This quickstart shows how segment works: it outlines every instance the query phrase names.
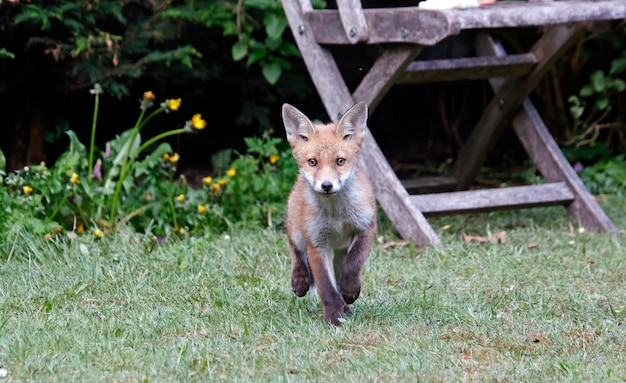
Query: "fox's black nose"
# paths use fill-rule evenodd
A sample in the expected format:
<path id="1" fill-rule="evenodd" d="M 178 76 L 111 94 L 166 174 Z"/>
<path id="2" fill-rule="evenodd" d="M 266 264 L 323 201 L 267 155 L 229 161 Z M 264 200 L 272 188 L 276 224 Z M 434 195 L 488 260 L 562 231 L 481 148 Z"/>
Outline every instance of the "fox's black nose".
<path id="1" fill-rule="evenodd" d="M 323 181 L 321 185 L 322 188 L 324 192 L 328 192 L 332 191 L 333 187 L 333 186 L 332 182 L 328 181 Z"/>

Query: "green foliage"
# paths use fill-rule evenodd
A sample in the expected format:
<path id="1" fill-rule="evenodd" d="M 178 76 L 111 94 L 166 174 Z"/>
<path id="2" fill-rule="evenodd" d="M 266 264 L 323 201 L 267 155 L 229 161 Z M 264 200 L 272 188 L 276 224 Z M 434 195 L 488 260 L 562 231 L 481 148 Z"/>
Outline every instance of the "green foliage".
<path id="1" fill-rule="evenodd" d="M 133 217 L 151 215 L 155 217 L 156 232 L 167 234 L 170 227 L 175 231 L 180 228 L 177 223 L 178 214 L 173 202 L 174 194 L 185 188 L 184 182 L 172 182 L 178 155 L 167 156 L 167 162 L 162 158 L 172 150 L 168 143 L 156 144 L 166 137 L 202 129 L 206 124 L 198 114 L 182 127 L 161 133 L 143 142 L 140 133 L 148 121 L 161 113 L 177 111 L 181 100 L 166 100 L 146 117 L 145 113 L 152 108 L 154 96 L 151 92 L 146 92 L 141 103 L 141 114 L 134 127 L 106 143 L 105 150 L 98 153 L 98 158 L 94 164 L 96 126 L 99 94 L 103 91 L 97 84 L 91 92 L 95 97 L 96 103 L 91 143 L 88 151 L 73 131 L 66 131 L 69 141 L 69 147 L 49 169 L 45 164 L 29 166 L 8 176 L 4 184 L 6 189 L 3 194 L 9 194 L 12 198 L 6 209 L 13 220 L 29 215 L 35 231 L 40 232 L 57 233 L 63 229 L 80 233 L 89 228 L 99 237 L 106 232 L 117 231 Z M 142 156 L 149 149 L 149 153 Z"/>
<path id="2" fill-rule="evenodd" d="M 230 171 L 237 173 L 229 181 L 220 201 L 225 211 L 226 216 L 233 221 L 248 226 L 254 226 L 260 223 L 271 227 L 275 224 L 282 224 L 287 196 L 295 180 L 297 172 L 297 167 L 289 149 L 284 140 L 280 138 L 272 138 L 267 132 L 261 137 L 246 138 L 247 152 L 238 156 L 232 163 Z"/>
<path id="3" fill-rule="evenodd" d="M 140 105 L 141 111 L 135 126 L 106 143 L 103 151 L 94 147 L 100 88 L 97 84 L 91 92 L 95 97 L 94 123 L 90 147 L 83 145 L 73 131 L 68 131 L 69 147 L 50 168 L 43 164 L 26 167 L 9 175 L 1 185 L 0 199 L 3 203 L 3 219 L 0 223 L 0 233 L 7 223 L 22 220 L 29 221 L 31 230 L 51 237 L 65 230 L 77 235 L 88 229 L 99 238 L 108 232 L 116 232 L 127 225 L 140 232 L 149 232 L 160 236 L 183 235 L 191 231 L 221 231 L 234 225 L 257 227 L 282 223 L 285 201 L 297 171 L 286 143 L 281 138 L 272 138 L 269 131 L 261 137 L 244 139 L 248 147 L 246 153 L 234 159 L 222 177 L 204 177 L 200 188 L 192 188 L 183 175 L 177 176 L 176 166 L 180 158 L 167 143 L 160 142 L 166 137 L 205 129 L 206 123 L 198 113 L 181 128 L 169 130 L 144 140 L 141 133 L 149 121 L 161 113 L 177 111 L 181 99 L 165 100 L 157 109 L 153 108 L 154 95 L 150 92 L 145 93 Z M 0 177 L 4 175 L 4 156 L 0 154 Z"/>
<path id="4" fill-rule="evenodd" d="M 0 48 L 0 59 L 8 58 L 13 59 L 15 58 L 15 55 L 13 53 L 9 51 L 5 48 Z"/>
<path id="5" fill-rule="evenodd" d="M 579 147 L 590 143 L 594 143 L 598 140 L 601 130 L 619 131 L 623 125 L 619 123 L 621 110 L 622 98 L 626 87 L 626 83 L 623 78 L 626 68 L 626 45 L 624 41 L 626 37 L 626 28 L 622 28 L 618 33 L 606 37 L 610 46 L 619 54 L 609 64 L 606 68 L 595 69 L 590 73 L 588 83 L 582 86 L 577 94 L 571 95 L 568 99 L 570 106 L 569 110 L 574 123 L 574 136 L 570 138 L 567 144 Z M 617 117 L 611 114 L 616 106 L 618 106 Z M 607 121 L 608 117 L 618 121 L 616 122 Z"/>
<path id="6" fill-rule="evenodd" d="M 591 193 L 596 194 L 609 194 L 626 195 L 626 155 L 622 154 L 615 157 L 600 161 L 591 166 L 586 167 L 579 173 L 582 180 Z"/>
<path id="7" fill-rule="evenodd" d="M 173 72 L 178 71 L 177 66 L 191 68 L 195 60 L 202 56 L 197 49 L 189 45 L 176 45 L 180 36 L 179 28 L 172 20 L 162 15 L 173 5 L 161 2 L 123 0 L 101 0 L 84 2 L 64 1 L 34 1 L 28 4 L 19 4 L 19 9 L 13 20 L 13 24 L 18 31 L 29 36 L 28 45 L 52 56 L 56 65 L 66 68 L 66 75 L 74 88 L 84 88 L 99 81 L 108 93 L 118 98 L 128 95 L 129 80 L 143 76 L 147 70 L 162 66 Z"/>
<path id="8" fill-rule="evenodd" d="M 291 69 L 290 57 L 301 57 L 295 45 L 284 38 L 288 25 L 280 0 L 246 0 L 244 1 L 227 1 L 216 3 L 208 2 L 188 3 L 184 6 L 172 8 L 165 12 L 164 16 L 174 19 L 183 19 L 209 27 L 218 27 L 222 29 L 225 36 L 236 36 L 237 40 L 231 45 L 231 56 L 234 61 L 245 61 L 247 67 L 257 66 L 261 68 L 262 75 L 269 84 L 275 85 L 281 77 L 284 71 Z M 324 7 L 326 2 L 318 0 L 313 2 L 314 7 Z"/>

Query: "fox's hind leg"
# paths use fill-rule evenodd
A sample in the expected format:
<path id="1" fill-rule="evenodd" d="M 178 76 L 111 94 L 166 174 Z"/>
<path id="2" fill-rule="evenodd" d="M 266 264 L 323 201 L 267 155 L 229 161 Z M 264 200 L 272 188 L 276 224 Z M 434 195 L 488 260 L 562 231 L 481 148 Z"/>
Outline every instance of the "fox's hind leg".
<path id="1" fill-rule="evenodd" d="M 309 289 L 312 283 L 311 274 L 307 262 L 307 257 L 306 253 L 298 249 L 292 241 L 290 241 L 289 245 L 292 261 L 292 273 L 291 277 L 292 287 L 294 294 L 299 297 L 303 297 Z"/>

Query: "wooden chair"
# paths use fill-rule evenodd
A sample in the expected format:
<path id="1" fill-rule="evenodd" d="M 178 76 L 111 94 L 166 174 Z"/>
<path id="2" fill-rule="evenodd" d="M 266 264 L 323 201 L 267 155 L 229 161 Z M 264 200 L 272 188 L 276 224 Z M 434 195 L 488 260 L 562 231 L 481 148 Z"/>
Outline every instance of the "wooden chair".
<path id="1" fill-rule="evenodd" d="M 527 97 L 542 77 L 584 31 L 588 23 L 626 18 L 626 0 L 580 0 L 549 2 L 499 2 L 493 5 L 467 9 L 427 10 L 415 7 L 375 8 L 363 9 L 360 0 L 337 0 L 338 9 L 314 10 L 309 0 L 281 0 L 295 39 L 314 84 L 331 119 L 336 121 L 342 113 L 358 101 L 366 101 L 372 112 L 392 86 L 398 84 L 474 79 L 488 79 L 495 94 L 459 153 L 452 176 L 439 180 L 450 188 L 451 192 L 417 195 L 410 195 L 389 164 L 370 132 L 366 136 L 363 157 L 374 186 L 379 203 L 402 237 L 413 239 L 417 245 L 440 244 L 440 240 L 426 220 L 424 215 L 475 212 L 503 209 L 555 205 L 564 205 L 573 218 L 586 228 L 609 232 L 618 231 L 587 190 L 565 158 L 532 103 Z M 547 184 L 467 191 L 503 130 L 510 124 Z M 354 91 L 350 92 L 328 47 L 376 43 L 383 51 Z M 449 37 L 473 29 L 475 56 L 448 60 L 415 61 L 424 47 L 435 45 Z M 544 32 L 528 53 L 509 55 L 488 33 L 494 29 L 536 28 Z"/>

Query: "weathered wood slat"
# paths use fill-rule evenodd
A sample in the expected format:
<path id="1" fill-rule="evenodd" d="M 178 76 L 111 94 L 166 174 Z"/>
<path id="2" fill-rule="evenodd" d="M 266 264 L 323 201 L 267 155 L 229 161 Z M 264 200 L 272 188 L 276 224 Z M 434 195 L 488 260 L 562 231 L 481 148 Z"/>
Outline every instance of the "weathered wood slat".
<path id="1" fill-rule="evenodd" d="M 513 55 L 502 57 L 479 57 L 422 61 L 416 61 L 410 64 L 397 82 L 399 84 L 410 84 L 431 82 L 486 79 L 494 77 L 517 77 L 525 75 L 529 73 L 537 63 L 537 58 L 532 54 L 528 53 L 526 54 Z"/>
<path id="2" fill-rule="evenodd" d="M 538 185 L 522 186 L 495 189 L 489 189 L 442 193 L 419 195 L 411 196 L 411 200 L 420 211 L 427 216 L 447 214 L 457 214 L 499 210 L 569 204 L 573 201 L 574 196 L 565 182 Z"/>
<path id="3" fill-rule="evenodd" d="M 626 2 L 622 0 L 603 0 L 599 1 L 581 0 L 570 0 L 566 1 L 532 2 L 521 1 L 517 2 L 502 1 L 490 6 L 485 6 L 474 8 L 442 10 L 445 15 L 449 17 L 451 22 L 457 24 L 461 30 L 470 29 L 481 29 L 492 28 L 545 26 L 578 22 L 586 22 L 612 20 L 618 20 L 626 18 Z"/>
<path id="4" fill-rule="evenodd" d="M 360 0 L 337 0 L 337 5 L 345 35 L 352 44 L 367 41 L 369 35 L 368 26 L 365 18 Z"/>
<path id="5" fill-rule="evenodd" d="M 586 228 L 612 233 L 618 233 L 617 229 L 586 188 L 563 154 L 530 100 L 526 99 L 523 103 L 522 108 L 514 117 L 512 123 L 515 131 L 522 144 L 542 175 L 549 182 L 565 182 L 574 195 L 574 201 L 567 206 L 568 212 Z M 496 43 L 486 34 L 479 34 L 476 38 L 475 47 L 478 54 L 485 55 L 503 56 L 507 54 L 501 45 Z M 495 92 L 502 86 L 502 79 L 491 79 L 490 83 Z"/>
<path id="6" fill-rule="evenodd" d="M 371 10 L 367 9 L 363 10 L 368 29 L 368 38 L 366 43 L 370 44 L 387 43 L 409 43 L 427 45 L 434 45 L 450 35 L 458 34 L 457 24 L 451 24 L 447 16 L 438 11 L 423 10 L 414 8 L 403 8 L 398 13 L 395 8 Z M 310 24 L 315 36 L 315 40 L 321 44 L 353 44 L 345 35 L 339 12 L 335 10 L 317 10 L 305 13 L 305 18 Z"/>
<path id="7" fill-rule="evenodd" d="M 369 44 L 390 43 L 410 43 L 427 45 L 434 45 L 450 35 L 458 34 L 460 30 L 471 29 L 486 29 L 512 27 L 531 27 L 584 22 L 626 19 L 626 2 L 622 0 L 569 0 L 567 1 L 541 2 L 499 2 L 494 5 L 463 9 L 437 10 L 426 10 L 415 7 L 364 9 L 363 12 L 368 29 L 368 40 L 360 40 Z M 347 36 L 338 10 L 317 10 L 305 13 L 305 18 L 310 24 L 317 42 L 321 44 L 353 44 L 352 40 Z"/>
<path id="8" fill-rule="evenodd" d="M 583 32 L 583 28 L 579 24 L 571 26 L 560 25 L 553 27 L 541 37 L 530 51 L 540 60 L 529 75 L 521 78 L 515 78 L 506 80 L 486 108 L 462 149 L 454 166 L 454 174 L 458 181 L 458 190 L 464 190 L 468 189 L 500 135 L 505 126 L 510 122 L 524 100 L 536 85 L 541 78 L 552 66 L 555 60 L 562 55 Z"/>

